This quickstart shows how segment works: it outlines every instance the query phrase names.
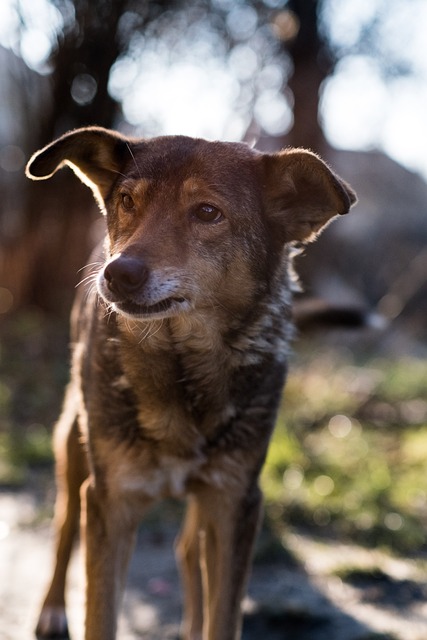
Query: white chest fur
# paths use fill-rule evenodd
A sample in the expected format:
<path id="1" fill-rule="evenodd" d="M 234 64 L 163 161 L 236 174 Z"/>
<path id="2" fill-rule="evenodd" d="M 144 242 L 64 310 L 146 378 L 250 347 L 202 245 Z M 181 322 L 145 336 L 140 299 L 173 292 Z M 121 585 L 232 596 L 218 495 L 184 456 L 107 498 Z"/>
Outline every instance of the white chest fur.
<path id="1" fill-rule="evenodd" d="M 186 492 L 186 486 L 189 480 L 199 475 L 206 461 L 202 455 L 189 459 L 184 459 L 172 456 L 163 456 L 159 458 L 156 465 L 147 465 L 124 462 L 114 471 L 115 480 L 120 492 L 126 495 L 133 494 L 139 494 L 150 499 L 156 499 L 166 497 L 182 498 Z"/>

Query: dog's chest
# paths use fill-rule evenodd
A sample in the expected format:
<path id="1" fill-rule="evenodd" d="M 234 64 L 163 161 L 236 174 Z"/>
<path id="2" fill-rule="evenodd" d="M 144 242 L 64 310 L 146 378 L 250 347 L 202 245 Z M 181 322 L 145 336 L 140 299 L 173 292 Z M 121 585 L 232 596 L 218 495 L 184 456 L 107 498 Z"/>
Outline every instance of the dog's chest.
<path id="1" fill-rule="evenodd" d="M 166 497 L 174 497 L 179 498 L 185 495 L 189 478 L 198 473 L 204 462 L 203 458 L 182 459 L 166 455 L 159 458 L 156 465 L 151 465 L 141 468 L 131 464 L 122 463 L 116 473 L 117 485 L 125 495 L 140 494 L 150 499 L 154 499 Z"/>
<path id="2" fill-rule="evenodd" d="M 194 453 L 194 455 L 186 458 L 170 455 L 161 455 L 154 458 L 144 454 L 131 460 L 122 458 L 110 471 L 109 475 L 110 490 L 120 495 L 126 500 L 156 500 L 170 497 L 177 498 L 184 498 L 199 483 L 214 486 L 218 489 L 230 489 L 240 481 L 239 464 L 232 454 L 224 454 L 212 457 Z"/>
<path id="3" fill-rule="evenodd" d="M 207 341 L 205 328 L 199 335 L 194 330 L 190 337 L 173 343 L 166 351 L 158 341 L 156 350 L 127 341 L 110 343 L 107 363 L 118 357 L 119 367 L 111 369 L 108 391 L 103 386 L 104 400 L 99 409 L 99 437 L 93 439 L 94 446 L 105 450 L 97 452 L 98 460 L 109 460 L 104 472 L 111 491 L 136 500 L 152 500 L 170 496 L 182 497 L 199 483 L 226 489 L 241 481 L 239 469 L 244 466 L 239 458 L 242 451 L 250 457 L 258 451 L 262 453 L 274 415 L 275 397 L 279 392 L 282 380 L 280 371 L 274 373 L 273 359 L 263 362 L 265 352 L 274 349 L 271 344 L 254 349 L 255 336 L 249 335 L 246 347 L 230 349 L 213 336 Z M 130 400 L 134 409 L 128 420 L 127 411 Z M 107 432 L 103 418 L 108 417 L 110 424 Z M 248 359 L 248 353 L 258 357 Z"/>
<path id="4" fill-rule="evenodd" d="M 224 461 L 220 461 L 217 455 L 212 456 L 208 443 L 216 432 L 232 422 L 235 417 L 237 409 L 226 388 L 210 379 L 209 392 L 197 380 L 189 377 L 170 387 L 160 385 L 156 387 L 132 384 L 124 374 L 114 381 L 114 389 L 120 392 L 132 387 L 136 400 L 136 419 L 139 436 L 131 441 L 122 430 L 123 439 L 108 439 L 102 444 L 108 448 L 101 457 L 110 461 L 107 475 L 113 489 L 132 499 L 144 498 L 152 500 L 168 497 L 181 498 L 187 494 L 191 485 L 201 481 L 210 485 L 221 486 Z M 132 426 L 129 433 L 136 433 Z"/>
<path id="5" fill-rule="evenodd" d="M 215 348 L 209 345 L 204 349 L 189 348 L 188 341 L 185 346 L 176 344 L 167 350 L 150 353 L 149 351 L 140 352 L 127 344 L 123 350 L 120 367 L 121 373 L 115 376 L 110 386 L 119 393 L 130 390 L 134 399 L 139 427 L 144 437 L 167 445 L 173 442 L 174 450 L 181 454 L 191 452 L 200 445 L 197 440 L 209 436 L 216 427 L 232 419 L 236 411 L 234 399 L 230 397 L 230 383 L 235 371 L 229 354 L 223 346 Z"/>

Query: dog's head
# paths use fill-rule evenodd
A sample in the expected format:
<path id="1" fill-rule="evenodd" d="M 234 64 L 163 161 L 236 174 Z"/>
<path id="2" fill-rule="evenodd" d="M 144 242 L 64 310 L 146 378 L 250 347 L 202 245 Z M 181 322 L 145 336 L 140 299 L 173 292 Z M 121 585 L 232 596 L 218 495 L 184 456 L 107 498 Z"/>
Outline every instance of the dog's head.
<path id="1" fill-rule="evenodd" d="M 27 175 L 34 179 L 47 179 L 66 163 L 92 190 L 108 220 L 108 259 L 98 277 L 98 289 L 103 299 L 121 315 L 143 320 L 178 315 L 194 308 L 206 308 L 224 305 L 232 312 L 248 306 L 254 298 L 269 287 L 269 281 L 281 259 L 285 244 L 311 241 L 334 216 L 347 213 L 356 199 L 350 187 L 339 178 L 314 153 L 299 149 L 290 149 L 271 154 L 263 154 L 239 143 L 213 142 L 181 136 L 155 138 L 151 140 L 133 140 L 102 128 L 90 127 L 68 133 L 35 154 L 27 165 Z"/>

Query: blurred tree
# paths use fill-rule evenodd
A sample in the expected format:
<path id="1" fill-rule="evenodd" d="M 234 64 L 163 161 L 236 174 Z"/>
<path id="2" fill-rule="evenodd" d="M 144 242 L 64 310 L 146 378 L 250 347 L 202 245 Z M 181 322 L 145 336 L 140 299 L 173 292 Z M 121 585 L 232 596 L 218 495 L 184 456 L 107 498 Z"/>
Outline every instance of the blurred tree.
<path id="1" fill-rule="evenodd" d="M 50 54 L 39 76 L 20 65 L 5 65 L 16 80 L 6 108 L 16 117 L 12 120 L 20 132 L 8 153 L 14 155 L 20 149 L 26 156 L 68 129 L 93 124 L 130 129 L 123 106 L 130 90 L 140 83 L 141 69 L 150 64 L 157 47 L 170 64 L 193 49 L 201 59 L 205 55 L 217 56 L 236 77 L 240 88 L 233 109 L 248 125 L 247 141 L 257 139 L 261 148 L 277 148 L 284 145 L 305 146 L 327 155 L 327 142 L 319 122 L 319 95 L 323 81 L 333 72 L 336 60 L 345 52 L 360 51 L 376 42 L 376 54 L 390 74 L 390 56 L 385 56 L 375 37 L 385 5 L 377 2 L 350 43 L 331 46 L 332 39 L 325 23 L 331 22 L 338 0 L 192 0 L 188 2 L 180 0 L 43 0 L 43 4 L 56 12 L 56 27 L 46 27 L 50 43 Z M 11 305 L 1 300 L 1 295 L 13 296 L 15 307 L 31 304 L 47 310 L 60 310 L 68 306 L 76 273 L 88 254 L 94 240 L 91 232 L 95 209 L 88 191 L 65 172 L 55 176 L 48 188 L 44 184 L 2 179 L 2 160 L 0 156 L 0 188 L 4 194 L 0 211 L 0 312 Z M 18 16 L 15 49 L 22 56 L 22 44 L 32 25 L 27 13 L 31 0 L 11 2 Z M 117 83 L 117 76 L 133 63 L 138 72 Z M 141 115 L 138 122 L 143 132 L 151 134 L 149 119 Z M 386 6 L 401 6 L 404 0 L 394 0 Z M 404 70 L 394 58 L 392 70 Z M 112 79 L 122 88 L 114 90 Z M 340 0 L 342 7 L 352 0 Z M 0 144 L 4 143 L 0 125 Z"/>
<path id="2" fill-rule="evenodd" d="M 50 0 L 62 17 L 64 26 L 57 32 L 48 63 L 50 71 L 43 95 L 37 100 L 26 92 L 29 74 L 23 74 L 20 99 L 17 103 L 19 110 L 32 116 L 22 123 L 24 130 L 22 145 L 26 155 L 43 146 L 66 130 L 90 124 L 112 127 L 121 108 L 108 92 L 109 73 L 113 64 L 126 47 L 130 31 L 141 30 L 164 10 L 174 5 L 173 0 L 160 0 L 156 2 L 125 0 L 72 0 Z M 93 242 L 89 231 L 95 217 L 89 213 L 95 209 L 90 194 L 67 175 L 60 174 L 54 178 L 49 190 L 38 183 L 25 182 L 19 185 L 25 196 L 21 203 L 20 222 L 13 234 L 2 233 L 0 261 L 0 291 L 12 293 L 15 308 L 25 305 L 32 305 L 48 311 L 60 312 L 68 307 L 75 275 L 86 259 Z M 11 210 L 2 210 L 0 216 L 8 218 Z M 25 15 L 20 14 L 20 21 L 25 29 Z"/>
<path id="3" fill-rule="evenodd" d="M 293 72 L 288 82 L 288 86 L 293 96 L 293 126 L 284 138 L 283 142 L 292 146 L 302 146 L 323 153 L 327 143 L 319 121 L 319 98 L 321 85 L 325 79 L 333 71 L 333 62 L 332 57 L 324 39 L 319 32 L 319 19 L 321 4 L 318 0 L 289 0 L 288 8 L 297 24 L 294 30 L 295 36 L 285 43 L 293 61 Z"/>
<path id="4" fill-rule="evenodd" d="M 109 94 L 107 87 L 110 68 L 119 53 L 117 34 L 118 23 L 125 7 L 125 0 L 104 0 L 94 3 L 84 0 L 74 0 L 74 19 L 65 22 L 63 30 L 59 34 L 49 61 L 51 67 L 48 108 L 41 109 L 38 115 L 32 143 L 39 148 L 65 130 L 95 122 L 106 127 L 112 126 L 119 107 Z M 84 262 L 91 244 L 88 234 L 81 231 L 89 229 L 92 217 L 88 215 L 93 203 L 84 190 L 70 183 L 69 176 L 58 176 L 53 189 L 44 189 L 38 184 L 30 183 L 26 185 L 26 202 L 23 231 L 19 244 L 8 245 L 9 255 L 6 261 L 8 273 L 25 275 L 24 280 L 15 284 L 15 294 L 20 302 L 56 311 L 68 303 L 68 292 L 74 279 L 73 275 Z M 30 268 L 24 273 L 13 263 L 22 262 L 22 248 L 25 248 L 25 259 Z M 65 1 L 55 0 L 54 3 L 65 16 Z"/>

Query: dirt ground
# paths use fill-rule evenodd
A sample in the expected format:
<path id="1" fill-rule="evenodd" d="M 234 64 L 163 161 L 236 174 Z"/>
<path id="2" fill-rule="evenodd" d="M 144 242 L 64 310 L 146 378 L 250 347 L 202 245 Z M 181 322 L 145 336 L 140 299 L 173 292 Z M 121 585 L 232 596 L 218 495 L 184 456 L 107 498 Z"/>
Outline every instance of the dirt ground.
<path id="1" fill-rule="evenodd" d="M 427 603 L 426 560 L 391 557 L 385 553 L 325 539 L 318 540 L 308 535 L 293 531 L 286 534 L 285 545 L 290 553 L 278 561 L 255 562 L 247 598 L 244 603 L 245 615 L 243 640 L 410 640 L 427 640 Z M 32 491 L 1 490 L 0 496 L 0 640 L 34 640 L 33 630 L 42 596 L 48 579 L 52 555 L 52 539 L 49 520 L 41 515 L 39 497 Z M 173 554 L 173 542 L 178 526 L 177 518 L 169 515 L 163 523 L 161 518 L 152 519 L 141 531 L 131 566 L 119 632 L 119 640 L 177 640 L 179 636 L 179 621 L 181 613 L 181 592 Z M 68 583 L 68 607 L 72 640 L 82 640 L 83 598 L 83 585 L 80 554 L 75 552 Z M 352 579 L 342 579 L 340 570 L 352 569 Z"/>

